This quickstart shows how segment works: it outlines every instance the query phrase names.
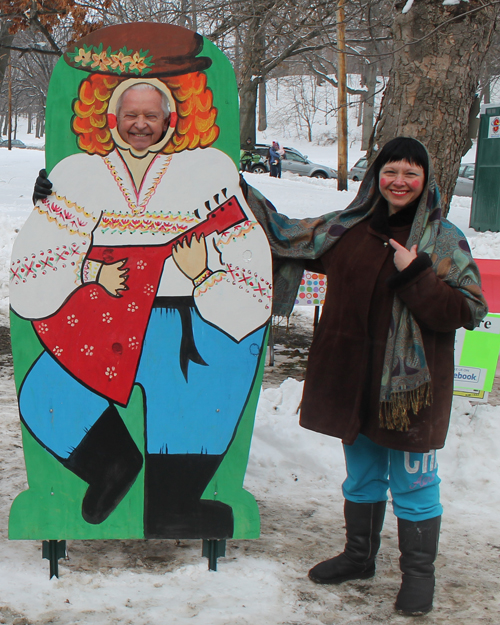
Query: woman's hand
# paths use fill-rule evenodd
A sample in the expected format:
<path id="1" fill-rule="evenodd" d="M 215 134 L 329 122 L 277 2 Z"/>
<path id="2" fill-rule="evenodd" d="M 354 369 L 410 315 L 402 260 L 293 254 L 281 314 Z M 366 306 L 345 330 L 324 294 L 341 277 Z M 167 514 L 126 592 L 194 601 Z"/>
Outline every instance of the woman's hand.
<path id="1" fill-rule="evenodd" d="M 129 269 L 124 267 L 126 259 L 110 264 L 103 264 L 99 272 L 97 282 L 106 289 L 107 292 L 116 297 L 120 296 L 120 292 L 128 289 L 126 282 L 128 278 L 127 274 Z"/>
<path id="2" fill-rule="evenodd" d="M 175 263 L 181 272 L 193 281 L 207 269 L 207 252 L 205 238 L 202 234 L 198 240 L 194 234 L 188 244 L 187 236 L 173 247 L 172 255 Z"/>
<path id="3" fill-rule="evenodd" d="M 413 245 L 410 250 L 401 245 L 393 239 L 389 239 L 389 244 L 393 247 L 395 251 L 394 256 L 394 263 L 398 271 L 403 271 L 417 256 L 417 245 Z"/>

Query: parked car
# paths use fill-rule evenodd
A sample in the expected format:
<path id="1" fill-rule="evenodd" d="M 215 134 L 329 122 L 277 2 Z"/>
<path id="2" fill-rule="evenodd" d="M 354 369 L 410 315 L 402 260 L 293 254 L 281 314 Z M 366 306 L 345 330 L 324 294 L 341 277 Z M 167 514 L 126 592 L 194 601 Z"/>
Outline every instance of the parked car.
<path id="1" fill-rule="evenodd" d="M 13 139 L 12 141 L 11 139 L 11 147 L 20 148 L 26 148 L 26 145 L 21 141 L 17 139 Z M 8 149 L 8 138 L 4 140 L 0 141 L 0 147 L 7 147 Z"/>
<path id="2" fill-rule="evenodd" d="M 472 197 L 473 186 L 474 182 L 475 164 L 473 163 L 462 163 L 459 169 L 459 173 L 455 187 L 454 191 L 454 195 L 461 196 Z"/>
<path id="3" fill-rule="evenodd" d="M 461 196 L 472 197 L 474 179 L 475 163 L 462 163 L 459 169 L 459 173 L 454 191 L 454 195 Z M 366 172 L 368 162 L 366 158 L 362 156 L 355 164 L 348 173 L 348 177 L 354 181 L 362 180 Z"/>
<path id="4" fill-rule="evenodd" d="M 337 178 L 337 172 L 333 168 L 309 161 L 307 156 L 302 154 L 294 148 L 284 147 L 285 155 L 281 162 L 282 171 L 286 171 L 300 175 L 325 179 L 330 178 Z M 252 173 L 268 173 L 270 169 L 269 164 L 267 160 L 269 145 L 261 144 L 256 144 L 254 152 L 260 155 L 260 161 L 252 165 Z"/>
<path id="5" fill-rule="evenodd" d="M 367 158 L 361 157 L 355 164 L 348 173 L 348 178 L 354 181 L 359 181 L 363 179 L 366 172 L 368 163 Z"/>
<path id="6" fill-rule="evenodd" d="M 252 151 L 252 162 L 249 164 L 242 161 L 240 163 L 240 170 L 245 171 L 251 171 L 251 173 L 264 173 L 269 172 L 269 167 L 266 160 L 267 158 L 267 147 L 265 150 L 260 148 L 260 146 L 256 146 Z M 248 156 L 249 150 L 245 150 Z"/>

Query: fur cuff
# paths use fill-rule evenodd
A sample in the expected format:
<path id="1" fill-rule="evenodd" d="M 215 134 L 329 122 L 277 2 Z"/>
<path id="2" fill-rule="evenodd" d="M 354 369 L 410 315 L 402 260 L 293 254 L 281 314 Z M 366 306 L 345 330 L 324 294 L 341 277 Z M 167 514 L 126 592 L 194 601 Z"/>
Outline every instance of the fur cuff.
<path id="1" fill-rule="evenodd" d="M 420 252 L 417 256 L 403 271 L 395 273 L 387 279 L 387 284 L 390 288 L 397 289 L 405 285 L 418 276 L 423 271 L 432 266 L 432 262 L 430 256 L 425 252 Z"/>

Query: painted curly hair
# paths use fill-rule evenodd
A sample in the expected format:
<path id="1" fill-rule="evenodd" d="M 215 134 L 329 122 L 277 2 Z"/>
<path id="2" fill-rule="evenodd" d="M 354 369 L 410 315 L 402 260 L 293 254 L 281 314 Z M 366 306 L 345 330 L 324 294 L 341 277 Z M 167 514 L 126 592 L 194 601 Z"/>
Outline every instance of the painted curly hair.
<path id="1" fill-rule="evenodd" d="M 174 133 L 162 152 L 170 154 L 188 149 L 203 148 L 212 145 L 219 136 L 219 127 L 215 124 L 217 110 L 213 105 L 213 93 L 207 86 L 206 75 L 200 72 L 195 72 L 162 80 L 169 89 L 177 103 L 176 110 L 178 117 Z M 108 126 L 107 113 L 110 98 L 115 87 L 126 78 L 92 74 L 80 84 L 79 97 L 74 103 L 73 108 L 75 114 L 72 121 L 72 127 L 78 138 L 78 146 L 87 153 L 105 156 L 114 149 L 115 145 Z"/>

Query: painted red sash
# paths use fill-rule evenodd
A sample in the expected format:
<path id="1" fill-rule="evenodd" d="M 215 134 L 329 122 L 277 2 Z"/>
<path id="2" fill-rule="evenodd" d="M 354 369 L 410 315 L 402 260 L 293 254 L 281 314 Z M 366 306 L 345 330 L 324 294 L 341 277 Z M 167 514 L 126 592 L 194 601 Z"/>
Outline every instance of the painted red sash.
<path id="1" fill-rule="evenodd" d="M 210 213 L 205 220 L 163 245 L 115 247 L 93 246 L 86 258 L 109 264 L 126 259 L 125 267 L 129 269 L 127 284 L 128 290 L 121 292 L 120 296 L 113 296 L 97 283 L 84 284 L 75 290 L 57 312 L 47 318 L 33 322 L 34 328 L 45 347 L 70 373 L 88 387 L 119 404 L 127 405 L 135 379 L 145 333 L 165 261 L 171 256 L 174 245 L 185 237 L 190 241 L 194 234 L 207 236 L 216 232 L 220 233 L 248 219 L 237 199 L 233 196 Z"/>

